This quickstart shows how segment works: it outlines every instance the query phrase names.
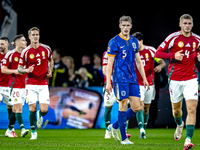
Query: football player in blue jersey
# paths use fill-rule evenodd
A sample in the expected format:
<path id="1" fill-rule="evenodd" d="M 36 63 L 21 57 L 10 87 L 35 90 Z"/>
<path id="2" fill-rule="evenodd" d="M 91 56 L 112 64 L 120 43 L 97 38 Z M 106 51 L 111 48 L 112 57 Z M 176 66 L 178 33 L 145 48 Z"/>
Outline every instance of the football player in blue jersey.
<path id="1" fill-rule="evenodd" d="M 117 35 L 109 41 L 107 50 L 108 56 L 107 74 L 106 75 L 107 79 L 106 90 L 109 94 L 112 90 L 111 82 L 110 84 L 113 64 L 114 62 L 113 79 L 113 87 L 115 95 L 119 103 L 118 121 L 110 125 L 109 127 L 115 140 L 120 141 L 118 134 L 118 126 L 121 133 L 122 140 L 121 138 L 121 144 L 133 144 L 133 142 L 129 141 L 126 135 L 125 129 L 126 125 L 126 121 L 135 115 L 140 109 L 140 94 L 139 85 L 137 81 L 135 66 L 135 61 L 141 75 L 143 79 L 144 85 L 147 90 L 149 89 L 149 85 L 147 81 L 142 63 L 138 51 L 139 46 L 138 42 L 136 38 L 130 35 L 130 31 L 132 27 L 132 22 L 131 17 L 127 16 L 122 16 L 119 20 L 119 27 L 121 30 L 120 34 Z M 129 98 L 131 106 L 127 111 L 127 102 Z"/>

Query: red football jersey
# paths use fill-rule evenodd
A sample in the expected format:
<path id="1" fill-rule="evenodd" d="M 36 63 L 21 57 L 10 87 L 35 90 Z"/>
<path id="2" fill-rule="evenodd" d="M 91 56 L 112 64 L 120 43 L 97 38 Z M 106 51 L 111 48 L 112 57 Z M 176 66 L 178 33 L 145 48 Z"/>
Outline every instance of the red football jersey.
<path id="1" fill-rule="evenodd" d="M 10 74 L 4 74 L 1 72 L 1 68 L 0 71 L 0 87 L 8 87 L 8 83 L 11 76 Z M 2 68 L 2 66 L 4 60 L 4 56 L 6 55 L 2 55 L 0 52 L 0 64 Z"/>
<path id="2" fill-rule="evenodd" d="M 3 66 L 5 66 L 9 69 L 17 69 L 18 67 L 18 65 L 21 53 L 17 52 L 14 48 L 14 50 L 10 51 L 5 55 L 3 63 Z M 15 75 L 17 74 L 12 74 L 12 75 L 9 80 L 8 86 L 12 88 L 25 88 L 25 82 L 26 74 L 20 75 L 22 74 Z"/>
<path id="3" fill-rule="evenodd" d="M 140 57 L 143 64 L 147 80 L 149 84 L 150 85 L 154 85 L 155 76 L 154 71 L 154 57 L 156 50 L 156 49 L 150 46 L 148 46 L 144 45 L 144 49 L 141 51 L 139 51 Z M 143 79 L 136 65 L 135 69 L 136 67 L 137 80 L 139 84 L 140 85 L 144 86 L 143 81 Z"/>
<path id="4" fill-rule="evenodd" d="M 102 61 L 102 66 L 107 66 L 108 62 L 108 55 L 106 50 L 103 54 Z M 106 77 L 104 74 L 104 84 L 106 84 L 106 80 L 107 82 Z M 114 65 L 113 63 L 113 67 L 112 72 L 113 74 Z M 113 86 L 112 80 L 111 81 L 111 85 Z M 110 78 L 112 79 L 112 77 Z"/>
<path id="5" fill-rule="evenodd" d="M 154 57 L 166 59 L 170 59 L 169 67 L 168 68 L 169 78 L 170 80 L 183 81 L 195 78 L 197 78 L 197 69 L 195 63 L 195 57 L 197 57 L 197 51 L 199 51 L 200 47 L 200 36 L 197 35 L 193 33 L 192 32 L 190 37 L 186 37 L 183 35 L 182 35 L 181 31 L 179 31 L 171 34 L 164 40 L 158 48 L 156 53 Z M 184 50 L 183 51 L 184 56 L 182 61 L 178 61 L 174 59 L 175 57 L 175 53 L 180 50 Z M 169 53 L 164 52 L 167 50 L 168 50 L 169 48 Z"/>
<path id="6" fill-rule="evenodd" d="M 52 55 L 50 47 L 46 45 L 40 43 L 39 47 L 36 49 L 35 49 L 30 45 L 25 49 L 22 52 L 20 58 L 19 65 L 26 66 L 26 68 L 28 68 L 33 65 L 34 69 L 33 72 L 29 73 L 28 74 L 28 78 L 26 84 L 37 85 L 48 85 L 47 77 L 48 65 L 48 61 L 51 61 L 52 57 Z"/>

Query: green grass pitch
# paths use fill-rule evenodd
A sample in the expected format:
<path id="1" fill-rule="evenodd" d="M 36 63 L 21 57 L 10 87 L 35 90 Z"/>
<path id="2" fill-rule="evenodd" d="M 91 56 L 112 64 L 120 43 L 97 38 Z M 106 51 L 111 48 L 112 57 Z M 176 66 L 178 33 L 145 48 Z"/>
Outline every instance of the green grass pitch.
<path id="1" fill-rule="evenodd" d="M 59 150 L 63 149 L 74 150 L 79 149 L 77 150 L 106 149 L 110 149 L 108 150 L 114 149 L 114 150 L 118 149 L 150 150 L 179 150 L 183 149 L 183 146 L 185 138 L 186 130 L 183 130 L 183 135 L 180 141 L 175 141 L 173 136 L 175 129 L 147 129 L 146 132 L 147 139 L 139 139 L 139 129 L 128 129 L 128 131 L 132 136 L 130 139 L 130 141 L 134 142 L 134 145 L 121 145 L 120 142 L 116 142 L 113 138 L 111 139 L 104 139 L 105 129 L 90 129 L 84 130 L 72 129 L 52 130 L 43 129 L 41 130 L 37 130 L 38 135 L 38 139 L 33 141 L 29 140 L 31 135 L 30 133 L 24 138 L 20 137 L 20 131 L 16 129 L 16 132 L 19 137 L 17 138 L 9 138 L 4 136 L 6 130 L 0 130 L 0 150 L 16 149 L 37 150 L 37 149 L 44 150 L 55 149 Z M 195 129 L 194 135 L 192 141 L 194 145 L 193 149 L 200 150 L 200 129 Z"/>

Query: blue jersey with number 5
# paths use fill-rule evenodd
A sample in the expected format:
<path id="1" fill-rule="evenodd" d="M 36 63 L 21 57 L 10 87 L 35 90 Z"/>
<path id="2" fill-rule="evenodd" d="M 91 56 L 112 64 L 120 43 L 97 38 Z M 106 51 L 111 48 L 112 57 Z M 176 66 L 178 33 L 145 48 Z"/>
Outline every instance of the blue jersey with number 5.
<path id="1" fill-rule="evenodd" d="M 130 35 L 130 39 L 126 39 L 120 36 L 120 34 L 116 36 L 109 41 L 107 50 L 108 56 L 115 57 L 114 63 L 113 78 L 113 82 L 118 82 L 133 83 L 137 83 L 137 79 L 135 67 L 135 53 L 138 53 L 139 44 L 136 38 Z"/>

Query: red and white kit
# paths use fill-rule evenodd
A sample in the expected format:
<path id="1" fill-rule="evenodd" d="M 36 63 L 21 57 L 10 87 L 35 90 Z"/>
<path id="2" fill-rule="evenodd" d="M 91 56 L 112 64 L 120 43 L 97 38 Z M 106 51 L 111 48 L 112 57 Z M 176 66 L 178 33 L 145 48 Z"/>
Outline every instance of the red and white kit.
<path id="1" fill-rule="evenodd" d="M 150 104 L 152 99 L 153 101 L 155 97 L 155 89 L 154 82 L 155 78 L 154 67 L 154 59 L 156 51 L 155 47 L 149 46 L 144 45 L 144 49 L 141 51 L 139 51 L 139 53 L 142 63 L 144 67 L 145 72 L 147 80 L 150 86 L 150 89 L 148 91 L 144 88 L 143 79 L 136 65 L 135 69 L 136 67 L 137 80 L 140 86 L 141 100 L 142 102 L 143 100 L 145 104 Z"/>
<path id="2" fill-rule="evenodd" d="M 9 80 L 8 85 L 9 86 L 11 91 L 10 90 L 11 95 L 10 96 L 12 105 L 13 104 L 21 103 L 23 104 L 25 100 L 25 84 L 26 74 L 22 75 L 21 74 L 15 75 L 17 74 L 12 74 Z M 13 69 L 13 70 L 18 68 L 18 65 L 21 53 L 17 52 L 15 49 L 10 51 L 5 55 L 4 60 L 2 65 L 7 67 L 9 69 Z"/>
<path id="3" fill-rule="evenodd" d="M 114 92 L 113 88 L 112 91 L 110 95 L 107 93 L 105 89 L 106 83 L 107 79 L 106 81 L 106 76 L 104 76 L 104 86 L 103 90 L 104 96 L 104 105 L 107 106 L 111 106 L 116 102 L 116 98 Z M 103 54 L 102 61 L 102 66 L 107 66 L 108 62 L 108 57 L 107 52 L 106 50 Z M 111 84 L 113 87 L 113 83 L 111 79 Z M 112 71 L 113 73 L 114 65 L 113 67 Z"/>
<path id="4" fill-rule="evenodd" d="M 200 36 L 197 35 L 191 32 L 191 36 L 189 37 L 185 37 L 180 30 L 171 34 L 164 40 L 158 48 L 156 53 L 156 57 L 166 59 L 170 59 L 170 63 L 168 69 L 170 85 L 169 84 L 169 89 L 171 97 L 171 102 L 175 103 L 179 102 L 184 96 L 186 100 L 191 99 L 198 99 L 198 94 L 197 69 L 195 63 L 195 57 L 197 57 L 197 53 L 200 49 Z M 182 51 L 184 55 L 182 61 L 175 60 L 175 53 L 182 50 Z M 169 48 L 169 53 L 164 52 L 166 52 Z M 186 89 L 187 87 L 187 90 L 183 90 Z"/>
<path id="5" fill-rule="evenodd" d="M 8 85 L 9 80 L 11 76 L 12 75 L 4 74 L 2 73 L 0 68 L 0 100 L 2 100 L 4 97 L 4 103 L 8 104 L 6 105 L 10 105 L 12 106 L 11 102 L 9 100 L 10 91 Z M 2 69 L 2 65 L 4 60 L 5 55 L 4 55 L 0 53 L 0 65 Z"/>
<path id="6" fill-rule="evenodd" d="M 52 57 L 52 55 L 50 47 L 46 45 L 40 43 L 39 47 L 36 49 L 35 49 L 30 45 L 25 49 L 22 51 L 19 63 L 19 65 L 23 66 L 27 66 L 25 67 L 28 68 L 31 66 L 35 67 L 34 68 L 33 72 L 29 73 L 28 74 L 26 85 L 26 99 L 29 104 L 37 103 L 35 102 L 38 101 L 41 103 L 45 103 L 49 104 L 49 98 L 48 81 L 47 77 L 48 67 L 48 61 L 51 61 Z"/>

